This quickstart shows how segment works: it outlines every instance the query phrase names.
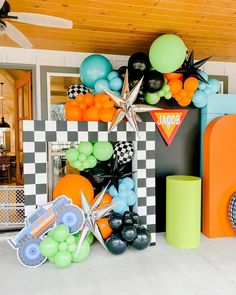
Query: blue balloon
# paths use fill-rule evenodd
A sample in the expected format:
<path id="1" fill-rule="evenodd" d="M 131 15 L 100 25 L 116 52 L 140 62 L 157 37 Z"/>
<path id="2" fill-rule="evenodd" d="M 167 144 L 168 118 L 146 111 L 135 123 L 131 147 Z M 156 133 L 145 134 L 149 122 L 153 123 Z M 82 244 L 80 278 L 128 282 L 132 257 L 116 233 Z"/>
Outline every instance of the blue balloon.
<path id="1" fill-rule="evenodd" d="M 192 99 L 193 104 L 197 107 L 200 108 L 204 107 L 207 104 L 208 100 L 207 96 L 205 94 L 202 90 L 197 90 L 194 95 Z"/>
<path id="2" fill-rule="evenodd" d="M 218 80 L 214 79 L 209 79 L 208 81 L 209 85 L 212 90 L 213 93 L 217 93 L 220 89 L 220 82 Z"/>
<path id="3" fill-rule="evenodd" d="M 124 191 L 128 190 L 127 189 L 126 185 L 122 184 L 124 183 L 122 181 L 119 185 L 118 189 L 119 193 L 119 194 Z"/>
<path id="4" fill-rule="evenodd" d="M 212 88 L 211 89 L 210 85 L 207 85 L 205 89 L 203 90 L 204 92 L 207 96 L 213 93 Z"/>
<path id="5" fill-rule="evenodd" d="M 122 184 L 126 186 L 127 189 L 132 190 L 134 187 L 134 180 L 133 179 L 129 177 L 126 177 L 122 179 Z"/>
<path id="6" fill-rule="evenodd" d="M 207 83 L 200 81 L 199 82 L 198 89 L 203 90 L 206 88 L 207 84 Z"/>
<path id="7" fill-rule="evenodd" d="M 112 197 L 118 197 L 119 195 L 117 191 L 117 190 L 114 185 L 113 185 L 109 187 L 108 192 Z"/>
<path id="8" fill-rule="evenodd" d="M 125 199 L 117 197 L 114 197 L 112 200 L 112 204 L 114 204 L 113 211 L 117 213 L 123 214 L 125 211 L 129 211 L 128 204 L 127 206 L 127 201 Z"/>
<path id="9" fill-rule="evenodd" d="M 137 197 L 135 192 L 133 191 L 129 191 L 127 195 L 127 202 L 128 206 L 132 206 L 135 205 L 136 201 L 137 201 Z"/>
<path id="10" fill-rule="evenodd" d="M 100 87 L 103 86 L 107 88 L 110 89 L 109 81 L 105 79 L 100 79 L 96 81 L 94 88 L 97 93 L 105 93 L 105 91 Z"/>
<path id="11" fill-rule="evenodd" d="M 106 79 L 108 75 L 112 70 L 112 66 L 109 60 L 105 57 L 99 54 L 93 54 L 84 59 L 80 67 L 80 74 L 81 80 L 83 84 L 90 88 L 94 88 L 95 82 L 99 79 Z"/>
<path id="12" fill-rule="evenodd" d="M 123 190 L 119 192 L 119 197 L 122 199 L 127 199 L 127 196 L 130 191 L 127 190 Z"/>
<path id="13" fill-rule="evenodd" d="M 110 88 L 113 90 L 119 91 L 122 87 L 123 83 L 122 79 L 118 77 L 113 79 L 110 81 Z"/>
<path id="14" fill-rule="evenodd" d="M 122 94 L 118 91 L 114 91 L 113 89 L 113 91 L 119 98 L 121 95 Z"/>
<path id="15" fill-rule="evenodd" d="M 208 81 L 208 77 L 207 73 L 201 70 L 197 70 L 198 73 L 207 81 Z"/>
<path id="16" fill-rule="evenodd" d="M 108 80 L 111 80 L 115 78 L 119 77 L 119 73 L 117 71 L 113 71 L 109 73 L 107 77 Z"/>

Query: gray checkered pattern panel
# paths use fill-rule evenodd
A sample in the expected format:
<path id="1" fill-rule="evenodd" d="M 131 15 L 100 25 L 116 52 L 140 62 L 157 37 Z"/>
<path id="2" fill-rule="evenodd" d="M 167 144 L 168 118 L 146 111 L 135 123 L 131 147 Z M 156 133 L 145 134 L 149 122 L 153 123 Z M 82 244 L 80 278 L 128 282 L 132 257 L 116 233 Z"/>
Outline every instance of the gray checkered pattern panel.
<path id="1" fill-rule="evenodd" d="M 141 223 L 150 230 L 152 238 L 152 244 L 156 243 L 156 220 L 155 159 L 155 122 L 144 122 L 138 123 L 139 131 L 139 138 L 128 123 L 120 124 L 112 132 L 108 133 L 108 129 L 109 125 L 107 123 L 93 122 L 52 121 L 24 121 L 23 126 L 23 132 L 24 140 L 23 144 L 24 158 L 24 178 L 25 200 L 25 213 L 27 217 L 38 205 L 47 203 L 47 157 L 46 146 L 47 142 L 63 142 L 96 141 L 109 141 L 113 142 L 120 141 L 133 141 L 136 152 L 133 161 L 133 169 L 138 172 L 135 175 L 136 188 L 138 200 L 137 205 L 137 211 L 141 218 Z"/>

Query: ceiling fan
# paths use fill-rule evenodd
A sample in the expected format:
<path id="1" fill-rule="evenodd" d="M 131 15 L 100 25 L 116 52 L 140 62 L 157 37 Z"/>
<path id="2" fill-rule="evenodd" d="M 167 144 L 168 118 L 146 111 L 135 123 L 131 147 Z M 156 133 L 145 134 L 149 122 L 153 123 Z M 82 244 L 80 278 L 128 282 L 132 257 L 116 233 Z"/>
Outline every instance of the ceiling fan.
<path id="1" fill-rule="evenodd" d="M 73 21 L 62 18 L 41 14 L 30 13 L 18 12 L 11 12 L 10 5 L 6 0 L 0 0 L 0 34 L 5 34 L 9 37 L 19 45 L 24 48 L 32 48 L 33 46 L 27 37 L 19 30 L 13 25 L 4 19 L 9 19 L 12 21 L 42 26 L 60 28 L 65 28 L 69 29 L 73 27 Z"/>

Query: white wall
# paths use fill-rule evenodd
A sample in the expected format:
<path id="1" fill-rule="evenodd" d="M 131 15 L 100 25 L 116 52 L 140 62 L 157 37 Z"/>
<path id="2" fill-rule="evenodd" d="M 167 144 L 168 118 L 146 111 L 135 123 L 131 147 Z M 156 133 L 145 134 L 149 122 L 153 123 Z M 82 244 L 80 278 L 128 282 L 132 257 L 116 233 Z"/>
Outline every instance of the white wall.
<path id="1" fill-rule="evenodd" d="M 67 52 L 59 51 L 51 51 L 45 50 L 27 49 L 7 47 L 0 47 L 0 64 L 15 64 L 36 65 L 36 80 L 37 108 L 38 112 L 35 119 L 40 119 L 41 117 L 40 109 L 41 111 L 40 96 L 40 66 L 55 66 L 76 67 L 80 67 L 81 63 L 86 56 L 90 55 L 90 53 Z M 220 62 L 214 62 L 208 61 L 203 68 L 208 74 L 215 75 L 224 75 L 229 76 L 229 93 L 236 93 L 236 63 Z M 114 68 L 118 68 L 123 65 L 127 64 L 128 56 L 110 55 L 105 55 L 112 63 Z"/>

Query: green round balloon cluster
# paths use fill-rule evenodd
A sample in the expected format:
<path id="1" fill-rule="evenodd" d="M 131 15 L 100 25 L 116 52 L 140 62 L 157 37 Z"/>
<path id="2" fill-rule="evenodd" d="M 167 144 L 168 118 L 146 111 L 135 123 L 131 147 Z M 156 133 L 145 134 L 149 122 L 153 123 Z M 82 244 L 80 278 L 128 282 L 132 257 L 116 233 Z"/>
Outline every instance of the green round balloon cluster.
<path id="1" fill-rule="evenodd" d="M 94 236 L 90 232 L 87 237 L 84 241 L 78 255 L 75 254 L 78 242 L 80 237 L 78 233 L 73 235 L 69 233 L 69 229 L 65 225 L 61 224 L 56 226 L 53 230 L 49 231 L 47 235 L 40 244 L 40 252 L 43 256 L 47 257 L 50 262 L 55 264 L 57 267 L 62 268 L 68 267 L 72 262 L 76 262 L 76 263 L 84 261 L 88 257 L 90 253 L 90 246 L 93 241 Z"/>
<path id="2" fill-rule="evenodd" d="M 78 146 L 77 148 L 71 148 L 66 151 L 66 158 L 68 161 L 71 167 L 78 169 L 79 171 L 83 171 L 85 169 L 89 169 L 93 168 L 97 165 L 97 161 L 105 161 L 109 160 L 112 156 L 113 152 L 113 147 L 111 143 L 109 142 L 102 141 L 93 143 L 89 142 L 81 142 Z"/>
<path id="3" fill-rule="evenodd" d="M 152 93 L 147 92 L 145 95 L 145 100 L 148 104 L 153 105 L 157 104 L 160 100 L 162 96 L 163 97 L 166 99 L 171 99 L 172 95 L 170 91 L 170 87 L 166 78 L 165 77 L 165 81 L 163 86 L 159 91 Z"/>

